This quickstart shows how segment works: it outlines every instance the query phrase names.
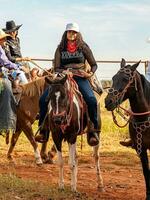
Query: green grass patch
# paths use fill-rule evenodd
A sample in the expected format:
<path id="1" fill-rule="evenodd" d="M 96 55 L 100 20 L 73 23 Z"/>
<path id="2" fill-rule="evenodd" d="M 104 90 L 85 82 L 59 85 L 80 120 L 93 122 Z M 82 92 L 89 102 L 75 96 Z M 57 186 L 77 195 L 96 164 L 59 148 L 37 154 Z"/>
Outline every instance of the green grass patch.
<path id="1" fill-rule="evenodd" d="M 84 200 L 88 199 L 91 200 L 85 195 L 87 194 L 79 193 L 73 193 L 67 188 L 66 187 L 64 191 L 57 190 L 57 186 L 48 184 L 46 185 L 43 184 L 38 182 L 27 180 L 21 180 L 23 179 L 17 177 L 14 175 L 8 174 L 10 175 L 0 175 L 0 199 L 3 200 L 9 200 L 7 199 L 13 200 L 17 199 L 26 200 L 68 200 L 72 199 L 79 200 Z"/>

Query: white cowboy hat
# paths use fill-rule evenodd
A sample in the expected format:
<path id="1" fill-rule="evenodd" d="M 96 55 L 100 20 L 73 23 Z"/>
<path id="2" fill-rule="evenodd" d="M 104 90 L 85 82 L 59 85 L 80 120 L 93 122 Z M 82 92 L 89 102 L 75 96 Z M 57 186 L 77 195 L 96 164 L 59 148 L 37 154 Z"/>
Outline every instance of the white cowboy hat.
<path id="1" fill-rule="evenodd" d="M 72 31 L 70 30 L 77 32 L 79 32 L 79 25 L 76 23 L 68 23 L 66 26 L 66 31 Z"/>
<path id="2" fill-rule="evenodd" d="M 11 36 L 10 35 L 6 33 L 1 29 L 0 30 L 0 40 L 7 37 L 7 36 Z"/>

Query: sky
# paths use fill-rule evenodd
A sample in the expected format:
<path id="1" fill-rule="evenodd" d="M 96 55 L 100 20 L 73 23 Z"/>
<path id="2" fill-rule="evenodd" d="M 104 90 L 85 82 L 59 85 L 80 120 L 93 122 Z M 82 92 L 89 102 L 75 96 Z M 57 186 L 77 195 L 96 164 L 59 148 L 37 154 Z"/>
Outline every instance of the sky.
<path id="1" fill-rule="evenodd" d="M 60 41 L 66 25 L 67 23 L 74 22 L 78 23 L 84 40 L 88 43 L 93 53 L 96 60 L 109 60 L 120 61 L 122 57 L 129 61 L 150 60 L 150 40 L 148 43 L 148 38 L 150 38 L 150 0 L 73 0 L 20 0 L 0 0 L 0 28 L 5 28 L 6 24 L 6 21 L 14 20 L 17 25 L 23 24 L 19 31 L 22 53 L 25 56 L 36 58 L 44 58 L 53 59 L 56 48 Z M 109 64 L 100 63 L 98 67 L 97 74 L 100 79 L 111 78 L 118 69 L 120 64 Z M 39 63 L 43 67 L 49 67 L 52 63 Z M 139 68 L 140 73 L 144 73 L 144 65 L 141 64 Z"/>

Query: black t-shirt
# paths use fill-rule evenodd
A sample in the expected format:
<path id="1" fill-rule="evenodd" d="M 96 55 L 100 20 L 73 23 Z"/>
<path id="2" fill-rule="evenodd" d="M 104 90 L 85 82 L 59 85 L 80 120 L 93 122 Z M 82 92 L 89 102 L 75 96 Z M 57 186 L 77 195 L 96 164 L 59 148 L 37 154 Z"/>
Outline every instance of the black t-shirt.
<path id="1" fill-rule="evenodd" d="M 77 49 L 74 53 L 71 53 L 66 50 L 60 50 L 60 46 L 56 49 L 54 62 L 54 67 L 55 71 L 59 71 L 65 69 L 65 66 L 71 64 L 79 64 L 84 65 L 86 60 L 88 60 L 87 61 L 91 67 L 91 69 L 94 73 L 97 68 L 97 65 L 95 59 L 91 50 L 87 44 L 85 42 L 82 47 L 82 48 Z"/>
<path id="2" fill-rule="evenodd" d="M 82 51 L 80 50 L 76 50 L 75 52 L 71 53 L 68 51 L 61 51 L 61 59 L 60 57 L 61 66 L 64 66 L 68 64 L 73 63 L 77 64 L 82 63 L 84 64 L 85 62 L 85 57 Z"/>

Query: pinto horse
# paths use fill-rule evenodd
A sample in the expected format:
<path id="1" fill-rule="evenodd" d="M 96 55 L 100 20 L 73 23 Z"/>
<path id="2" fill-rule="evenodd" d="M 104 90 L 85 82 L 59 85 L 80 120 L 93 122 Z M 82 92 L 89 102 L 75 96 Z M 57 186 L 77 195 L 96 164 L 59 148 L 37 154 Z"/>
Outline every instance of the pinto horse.
<path id="1" fill-rule="evenodd" d="M 68 75 L 60 74 L 64 77 L 57 77 L 53 80 L 46 78 L 46 80 L 50 85 L 50 91 L 48 107 L 49 124 L 52 135 L 53 140 L 56 147 L 58 157 L 59 173 L 59 185 L 60 189 L 64 189 L 63 168 L 62 145 L 63 140 L 67 141 L 69 148 L 69 162 L 71 173 L 71 190 L 76 192 L 77 178 L 77 164 L 76 143 L 77 137 L 85 128 L 88 124 L 88 120 L 87 111 L 83 105 L 83 101 L 82 97 L 74 80 Z M 102 192 L 103 188 L 103 181 L 101 175 L 99 159 L 99 145 L 94 146 L 94 153 L 95 161 L 97 172 L 97 179 L 98 187 Z M 101 128 L 100 112 L 99 115 L 99 131 Z"/>
<path id="2" fill-rule="evenodd" d="M 47 143 L 43 144 L 41 151 L 41 156 L 38 149 L 38 146 L 35 140 L 33 131 L 32 126 L 32 125 L 36 119 L 36 117 L 39 111 L 39 99 L 40 97 L 43 93 L 46 87 L 48 86 L 45 81 L 45 77 L 42 77 L 32 82 L 22 85 L 20 85 L 22 91 L 20 101 L 18 106 L 17 107 L 17 120 L 16 131 L 12 136 L 10 146 L 8 150 L 7 157 L 9 159 L 13 159 L 11 154 L 22 131 L 23 131 L 33 147 L 35 155 L 36 163 L 37 164 L 42 164 L 42 160 L 41 157 L 47 159 L 45 153 L 46 148 L 46 144 Z"/>
<path id="3" fill-rule="evenodd" d="M 144 76 L 139 73 L 136 69 L 140 62 L 132 65 L 127 65 L 123 58 L 121 62 L 121 67 L 119 71 L 114 75 L 112 79 L 113 81 L 112 86 L 109 90 L 108 94 L 105 99 L 105 106 L 108 111 L 112 111 L 117 108 L 119 110 L 123 109 L 125 111 L 130 115 L 129 124 L 129 131 L 131 139 L 132 139 L 133 145 L 139 156 L 142 164 L 144 179 L 145 177 L 146 189 L 146 200 L 150 200 L 150 172 L 149 168 L 147 150 L 150 149 L 150 83 L 146 80 Z M 124 100 L 128 99 L 131 107 L 131 111 L 129 111 L 120 106 L 120 105 Z"/>

